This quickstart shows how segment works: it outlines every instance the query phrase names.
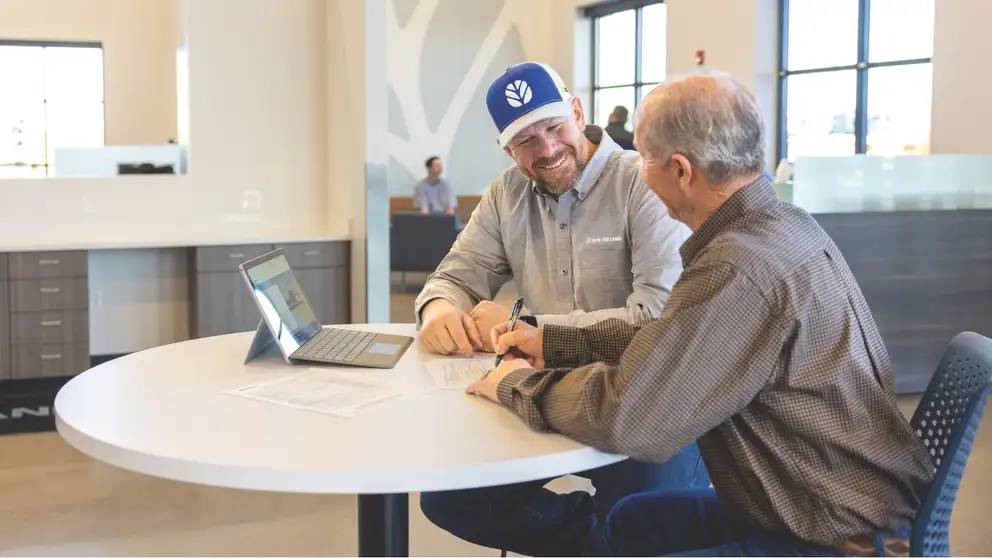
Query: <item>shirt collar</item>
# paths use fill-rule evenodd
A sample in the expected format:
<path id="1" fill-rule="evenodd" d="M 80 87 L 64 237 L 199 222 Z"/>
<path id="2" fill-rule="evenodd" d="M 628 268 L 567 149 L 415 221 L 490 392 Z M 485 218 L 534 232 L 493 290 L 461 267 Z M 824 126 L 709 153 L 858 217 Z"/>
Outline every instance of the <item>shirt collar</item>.
<path id="1" fill-rule="evenodd" d="M 569 191 L 580 199 L 584 199 L 602 174 L 613 152 L 622 150 L 608 134 L 603 131 L 596 150 L 586 165 L 577 184 Z M 539 188 L 536 182 L 532 182 L 532 192 L 541 195 L 547 194 Z M 599 134 L 599 127 L 590 126 L 587 128 L 596 128 L 594 136 Z"/>
<path id="2" fill-rule="evenodd" d="M 718 235 L 725 230 L 733 223 L 742 217 L 753 211 L 765 208 L 779 201 L 772 185 L 765 177 L 761 176 L 736 192 L 719 207 L 716 212 L 699 227 L 681 246 L 680 251 L 684 267 L 688 267 L 699 255 L 702 250 Z"/>

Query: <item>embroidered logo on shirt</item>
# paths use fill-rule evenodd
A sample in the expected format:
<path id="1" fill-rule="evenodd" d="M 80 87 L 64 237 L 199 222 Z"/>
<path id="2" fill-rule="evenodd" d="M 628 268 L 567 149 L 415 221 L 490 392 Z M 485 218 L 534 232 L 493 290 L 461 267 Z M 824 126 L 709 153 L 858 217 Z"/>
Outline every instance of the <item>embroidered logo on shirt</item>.
<path id="1" fill-rule="evenodd" d="M 506 85 L 505 91 L 505 95 L 511 107 L 518 108 L 530 102 L 532 98 L 532 91 L 526 81 L 521 80 L 517 80 Z"/>
<path id="2" fill-rule="evenodd" d="M 622 236 L 609 236 L 607 237 L 587 237 L 585 241 L 586 244 L 596 244 L 605 243 L 622 242 Z"/>

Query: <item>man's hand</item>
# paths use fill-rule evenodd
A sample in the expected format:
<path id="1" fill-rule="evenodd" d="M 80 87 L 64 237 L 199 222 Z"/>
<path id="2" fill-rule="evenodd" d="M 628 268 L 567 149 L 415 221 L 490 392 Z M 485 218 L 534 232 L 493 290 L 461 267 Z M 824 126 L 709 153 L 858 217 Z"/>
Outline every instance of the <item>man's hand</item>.
<path id="1" fill-rule="evenodd" d="M 485 398 L 495 402 L 499 403 L 497 390 L 500 382 L 505 376 L 514 371 L 521 369 L 533 368 L 525 359 L 518 359 L 508 360 L 504 359 L 497 368 L 490 371 L 487 375 L 472 383 L 466 390 L 467 393 Z"/>
<path id="2" fill-rule="evenodd" d="M 494 352 L 505 355 L 503 361 L 519 359 L 526 360 L 531 367 L 544 369 L 545 365 L 543 357 L 543 328 L 537 328 L 518 321 L 512 332 L 507 332 L 507 323 L 499 323 L 491 330 L 490 339 Z"/>
<path id="3" fill-rule="evenodd" d="M 447 300 L 437 299 L 427 304 L 423 311 L 423 323 L 420 333 L 420 339 L 423 346 L 427 349 L 438 354 L 449 355 L 457 352 L 467 357 L 472 355 L 475 350 L 483 350 L 483 345 L 480 333 L 474 321 L 470 316 Z"/>
<path id="4" fill-rule="evenodd" d="M 489 333 L 496 325 L 501 323 L 505 326 L 509 321 L 511 314 L 511 310 L 504 306 L 488 301 L 482 301 L 473 308 L 469 313 L 475 323 L 478 330 L 482 336 L 483 346 L 483 350 L 489 352 L 493 352 L 493 347 Z"/>

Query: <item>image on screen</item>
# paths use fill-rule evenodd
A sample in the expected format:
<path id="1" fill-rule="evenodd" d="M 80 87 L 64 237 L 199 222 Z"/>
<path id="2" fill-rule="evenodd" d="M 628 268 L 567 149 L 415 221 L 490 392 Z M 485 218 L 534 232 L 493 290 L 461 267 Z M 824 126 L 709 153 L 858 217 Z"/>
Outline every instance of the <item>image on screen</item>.
<path id="1" fill-rule="evenodd" d="M 284 255 L 279 255 L 246 270 L 255 297 L 268 323 L 272 325 L 274 337 L 287 355 L 291 354 L 320 330 L 320 326 Z"/>

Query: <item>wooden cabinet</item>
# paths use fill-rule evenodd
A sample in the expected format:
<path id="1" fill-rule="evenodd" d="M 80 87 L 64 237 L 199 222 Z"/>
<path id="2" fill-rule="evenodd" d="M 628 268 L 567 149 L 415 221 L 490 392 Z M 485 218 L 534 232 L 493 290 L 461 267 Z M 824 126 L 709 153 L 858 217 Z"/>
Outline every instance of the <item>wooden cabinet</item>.
<path id="1" fill-rule="evenodd" d="M 238 268 L 243 262 L 265 254 L 276 248 L 282 248 L 295 272 L 299 283 L 319 321 L 324 324 L 346 323 L 350 321 L 350 288 L 348 268 L 350 255 L 348 242 L 321 242 L 276 245 L 224 246 L 199 247 L 191 249 L 191 336 L 195 338 L 255 330 L 261 317 Z"/>
<path id="2" fill-rule="evenodd" d="M 1 378 L 18 379 L 71 376 L 90 368 L 89 334 L 88 255 L 86 251 L 62 251 L 58 252 L 23 252 L 4 255 L 4 273 L 0 291 L 0 352 L 0 366 L 6 373 L 0 372 Z"/>

